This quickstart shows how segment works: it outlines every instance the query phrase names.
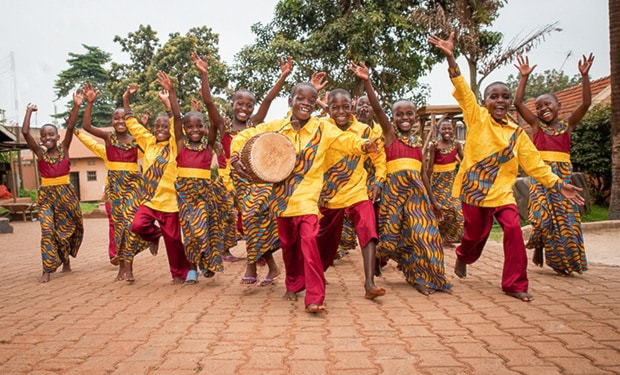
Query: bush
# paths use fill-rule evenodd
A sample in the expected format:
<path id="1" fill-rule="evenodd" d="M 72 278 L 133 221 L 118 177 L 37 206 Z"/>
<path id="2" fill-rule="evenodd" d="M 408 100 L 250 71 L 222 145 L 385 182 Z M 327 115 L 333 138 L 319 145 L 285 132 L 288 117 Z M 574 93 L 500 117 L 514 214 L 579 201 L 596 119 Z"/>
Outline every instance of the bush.
<path id="1" fill-rule="evenodd" d="M 36 190 L 20 189 L 19 193 L 19 197 L 30 197 L 33 203 L 36 202 L 37 196 L 37 192 Z"/>

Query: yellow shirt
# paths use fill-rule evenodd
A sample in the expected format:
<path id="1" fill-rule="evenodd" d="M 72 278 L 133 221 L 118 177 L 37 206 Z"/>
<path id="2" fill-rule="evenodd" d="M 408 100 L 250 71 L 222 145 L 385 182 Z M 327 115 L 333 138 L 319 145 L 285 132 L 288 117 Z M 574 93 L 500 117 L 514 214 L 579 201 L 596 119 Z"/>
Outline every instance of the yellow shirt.
<path id="1" fill-rule="evenodd" d="M 280 183 L 274 184 L 271 207 L 277 217 L 289 217 L 307 215 L 318 215 L 318 201 L 323 183 L 324 165 L 326 154 L 335 150 L 356 155 L 361 155 L 366 153 L 363 147 L 366 141 L 349 132 L 343 132 L 331 123 L 312 117 L 301 129 L 295 130 L 290 123 L 290 118 L 279 119 L 243 130 L 233 140 L 231 144 L 231 159 L 233 163 L 238 159 L 240 150 L 247 140 L 255 135 L 267 132 L 277 132 L 287 137 L 293 144 L 297 153 L 297 160 L 292 175 Z"/>
<path id="2" fill-rule="evenodd" d="M 320 205 L 332 209 L 337 209 L 349 207 L 359 202 L 369 199 L 367 185 L 368 174 L 364 166 L 367 159 L 371 159 L 373 163 L 380 157 L 379 153 L 374 153 L 367 155 L 353 155 L 349 152 L 334 151 L 328 153 L 325 160 L 326 171 L 324 177 L 324 183 L 322 192 L 320 198 Z M 351 125 L 344 132 L 353 134 L 359 138 L 369 139 L 373 140 L 381 136 L 372 137 L 372 129 L 365 124 L 361 123 L 353 116 L 350 117 Z M 377 176 L 377 179 L 381 182 L 385 180 L 385 168 L 382 176 Z M 321 120 L 328 121 L 335 126 L 337 126 L 332 118 L 325 118 Z M 383 150 L 383 166 L 385 167 L 385 153 Z"/>
<path id="3" fill-rule="evenodd" d="M 370 138 L 371 140 L 380 139 L 379 146 L 379 152 L 370 154 L 370 158 L 375 169 L 375 180 L 382 183 L 385 182 L 386 178 L 387 171 L 386 166 L 386 158 L 384 138 L 383 132 L 381 126 L 375 122 L 373 122 L 373 126 L 371 129 Z"/>
<path id="4" fill-rule="evenodd" d="M 473 93 L 462 75 L 452 79 L 454 87 L 453 95 L 457 100 L 463 112 L 464 121 L 467 126 L 467 138 L 464 151 L 464 157 L 456 177 L 452 192 L 453 196 L 460 196 L 463 202 L 471 205 L 485 207 L 496 207 L 516 203 L 513 193 L 513 186 L 516 182 L 519 164 L 525 172 L 549 188 L 558 183 L 555 188 L 561 188 L 561 181 L 542 160 L 540 154 L 527 135 L 515 124 L 509 121 L 504 125 L 497 123 L 486 108 L 479 106 Z"/>
<path id="5" fill-rule="evenodd" d="M 176 161 L 177 153 L 177 146 L 173 130 L 173 118 L 170 119 L 170 137 L 168 141 L 162 142 L 157 142 L 156 137 L 152 134 L 142 125 L 137 120 L 134 116 L 126 117 L 125 123 L 128 129 L 135 139 L 137 143 L 144 152 L 143 165 L 144 170 L 147 170 L 161 153 L 165 146 L 169 145 L 170 151 L 168 154 L 167 163 L 152 199 L 144 203 L 148 207 L 154 210 L 169 213 L 178 212 L 176 190 L 174 185 L 177 174 L 177 165 Z"/>

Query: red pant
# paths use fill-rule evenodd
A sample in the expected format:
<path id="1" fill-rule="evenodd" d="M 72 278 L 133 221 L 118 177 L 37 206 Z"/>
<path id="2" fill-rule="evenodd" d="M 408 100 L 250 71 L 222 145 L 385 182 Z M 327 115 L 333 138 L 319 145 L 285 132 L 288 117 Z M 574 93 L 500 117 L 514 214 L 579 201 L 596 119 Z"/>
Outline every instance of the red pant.
<path id="1" fill-rule="evenodd" d="M 179 278 L 184 280 L 190 268 L 190 264 L 186 257 L 181 237 L 179 218 L 178 212 L 168 213 L 154 210 L 142 204 L 137 210 L 132 225 L 131 230 L 147 241 L 152 242 L 158 240 L 163 235 L 171 274 L 173 278 Z M 159 227 L 155 225 L 155 221 L 159 223 Z"/>
<path id="2" fill-rule="evenodd" d="M 365 200 L 357 203 L 346 208 L 336 209 L 331 209 L 320 206 L 320 211 L 322 216 L 319 222 L 319 233 L 317 238 L 317 242 L 320 250 L 322 263 L 325 270 L 332 265 L 336 256 L 343 229 L 344 215 L 346 213 L 353 223 L 360 243 L 360 247 L 363 248 L 372 240 L 378 241 L 376 226 L 376 218 L 373 203 L 369 200 Z"/>
<path id="3" fill-rule="evenodd" d="M 320 256 L 316 239 L 318 231 L 318 219 L 316 215 L 305 215 L 292 217 L 277 217 L 278 228 L 286 274 L 285 283 L 287 291 L 296 293 L 306 288 L 305 305 L 314 304 L 322 305 L 325 297 L 325 280 Z"/>
<path id="4" fill-rule="evenodd" d="M 513 204 L 497 207 L 476 207 L 462 202 L 462 208 L 464 219 L 464 233 L 461 245 L 455 250 L 459 261 L 468 264 L 474 263 L 480 256 L 490 233 L 494 215 L 504 231 L 503 241 L 504 261 L 502 280 L 502 289 L 506 292 L 528 292 L 527 267 L 527 257 L 522 235 L 517 207 Z"/>
<path id="5" fill-rule="evenodd" d="M 114 223 L 111 214 L 111 205 L 106 200 L 105 205 L 105 207 L 107 216 L 109 223 L 109 244 L 108 248 L 109 258 L 111 259 L 116 256 L 117 252 L 115 241 L 114 227 Z"/>

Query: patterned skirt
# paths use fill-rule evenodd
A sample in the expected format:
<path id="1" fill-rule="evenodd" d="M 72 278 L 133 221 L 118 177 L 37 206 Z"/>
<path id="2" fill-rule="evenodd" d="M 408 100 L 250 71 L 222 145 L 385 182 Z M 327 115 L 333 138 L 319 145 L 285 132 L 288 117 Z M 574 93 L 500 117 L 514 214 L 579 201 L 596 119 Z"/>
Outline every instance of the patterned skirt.
<path id="1" fill-rule="evenodd" d="M 431 187 L 436 201 L 442 210 L 443 214 L 443 218 L 439 223 L 439 228 L 442 238 L 445 243 L 459 243 L 462 239 L 464 228 L 464 221 L 461 207 L 460 200 L 452 196 L 451 191 L 457 171 L 456 169 L 452 171 L 442 172 L 433 172 L 431 178 Z"/>
<path id="2" fill-rule="evenodd" d="M 175 183 L 179 208 L 179 215 L 186 257 L 191 263 L 195 264 L 202 270 L 208 270 L 214 272 L 223 271 L 222 260 L 223 245 L 222 236 L 224 230 L 221 212 L 218 207 L 218 197 L 224 189 L 223 185 L 219 179 L 212 181 L 208 179 L 178 177 Z"/>
<path id="3" fill-rule="evenodd" d="M 378 256 L 391 258 L 398 263 L 399 268 L 405 275 L 407 282 L 413 285 L 418 284 L 434 290 L 449 290 L 451 286 L 445 274 L 442 241 L 438 228 L 437 221 L 431 207 L 430 200 L 425 192 L 419 171 L 403 170 L 388 174 L 379 210 L 379 239 Z"/>
<path id="4" fill-rule="evenodd" d="M 235 186 L 239 200 L 244 233 L 246 244 L 248 264 L 254 264 L 267 253 L 276 251 L 280 246 L 276 217 L 270 212 L 270 199 L 272 192 L 272 184 L 258 184 L 248 183 L 234 173 L 233 177 Z"/>
<path id="5" fill-rule="evenodd" d="M 338 258 L 342 258 L 350 250 L 355 249 L 358 245 L 357 237 L 354 224 L 346 213 L 344 215 L 343 228 L 340 242 L 338 248 Z"/>
<path id="6" fill-rule="evenodd" d="M 532 231 L 526 247 L 531 249 L 536 248 L 543 248 L 547 265 L 559 272 L 570 274 L 574 272 L 581 273 L 587 270 L 587 261 L 584 247 L 579 208 L 555 190 L 546 188 L 531 178 L 530 185 L 530 201 L 528 207 L 528 219 L 532 226 Z M 572 164 L 567 162 L 551 162 L 550 165 L 554 174 L 562 177 L 565 183 L 570 182 L 570 177 L 572 173 Z"/>
<path id="7" fill-rule="evenodd" d="M 142 202 L 144 193 L 144 181 L 141 173 L 132 171 L 108 170 L 108 183 L 106 187 L 106 195 L 107 199 L 110 204 L 112 219 L 114 223 L 114 240 L 117 250 L 117 254 L 120 260 L 131 261 L 135 255 L 149 246 L 149 242 L 144 240 L 138 235 L 131 231 L 131 226 L 136 211 Z"/>
<path id="8" fill-rule="evenodd" d="M 46 186 L 40 186 L 38 193 L 37 203 L 39 210 L 39 219 L 41 227 L 41 245 L 42 263 L 44 272 L 54 272 L 64 261 L 68 260 L 69 256 L 76 257 L 83 238 L 84 229 L 81 210 L 78 199 L 71 183 L 62 185 Z"/>
<path id="9" fill-rule="evenodd" d="M 218 208 L 223 221 L 222 223 L 224 232 L 223 231 L 222 238 L 225 249 L 229 249 L 237 245 L 237 241 L 240 234 L 237 229 L 237 223 L 240 207 L 235 190 L 232 183 L 231 173 L 229 169 L 225 169 L 218 169 L 219 177 L 216 178 L 221 182 L 217 184 L 219 191 L 217 199 Z"/>

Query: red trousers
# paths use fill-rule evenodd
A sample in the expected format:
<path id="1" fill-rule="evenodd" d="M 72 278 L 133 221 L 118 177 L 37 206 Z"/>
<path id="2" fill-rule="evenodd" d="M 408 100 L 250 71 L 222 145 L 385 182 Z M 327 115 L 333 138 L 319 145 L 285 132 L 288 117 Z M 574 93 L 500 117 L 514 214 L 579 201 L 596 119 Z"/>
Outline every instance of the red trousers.
<path id="1" fill-rule="evenodd" d="M 181 237 L 181 233 L 178 212 L 168 213 L 154 210 L 142 204 L 137 210 L 132 225 L 131 230 L 147 241 L 152 242 L 158 240 L 163 236 L 172 278 L 179 278 L 184 280 L 190 268 L 190 264 L 186 257 Z M 159 226 L 154 225 L 156 220 Z"/>
<path id="2" fill-rule="evenodd" d="M 319 233 L 317 238 L 317 242 L 320 250 L 321 258 L 324 270 L 331 266 L 336 256 L 343 229 L 344 215 L 346 213 L 353 223 L 360 243 L 360 247 L 364 248 L 371 240 L 378 241 L 376 225 L 376 218 L 373 203 L 369 200 L 365 200 L 348 207 L 339 209 L 331 209 L 320 206 L 320 211 L 322 216 L 319 222 Z"/>
<path id="3" fill-rule="evenodd" d="M 467 265 L 473 263 L 480 257 L 491 230 L 494 216 L 502 227 L 504 234 L 503 239 L 504 261 L 502 277 L 502 289 L 506 292 L 528 292 L 527 267 L 527 256 L 522 234 L 517 207 L 513 204 L 497 207 L 476 207 L 462 202 L 462 208 L 464 219 L 464 233 L 461 245 L 456 250 L 456 254 L 459 260 Z"/>
<path id="4" fill-rule="evenodd" d="M 109 244 L 108 248 L 109 258 L 111 259 L 116 256 L 117 252 L 115 241 L 114 224 L 111 214 L 111 205 L 106 200 L 105 205 L 105 207 L 108 220 L 109 224 Z"/>
<path id="5" fill-rule="evenodd" d="M 322 305 L 325 297 L 325 282 L 321 258 L 317 245 L 318 219 L 316 215 L 305 215 L 292 217 L 277 217 L 277 223 L 286 275 L 285 284 L 287 291 L 296 293 L 304 289 L 306 290 L 305 305 L 313 304 Z"/>

